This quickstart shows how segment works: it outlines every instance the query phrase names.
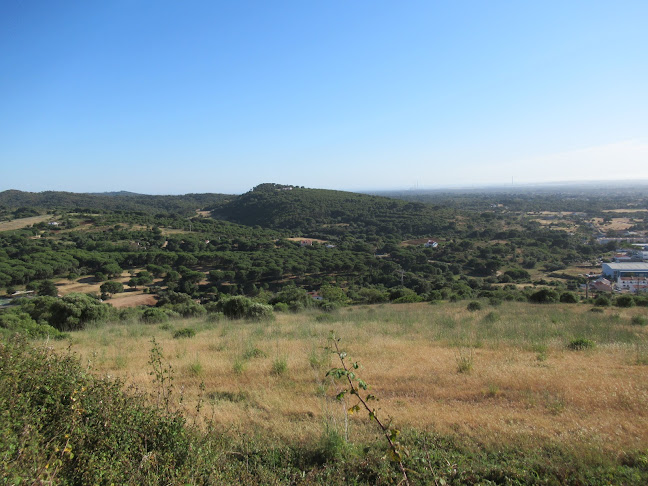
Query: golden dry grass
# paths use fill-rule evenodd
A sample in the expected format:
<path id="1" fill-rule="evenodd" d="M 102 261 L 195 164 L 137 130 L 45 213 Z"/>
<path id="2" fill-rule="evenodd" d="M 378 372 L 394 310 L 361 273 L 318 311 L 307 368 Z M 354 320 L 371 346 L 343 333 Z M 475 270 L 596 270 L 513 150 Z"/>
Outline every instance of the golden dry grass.
<path id="1" fill-rule="evenodd" d="M 123 272 L 120 277 L 114 277 L 109 280 L 120 282 L 125 286 L 125 292 L 112 295 L 108 303 L 117 308 L 136 307 L 142 305 L 154 305 L 156 301 L 155 296 L 150 294 L 144 294 L 141 286 L 138 290 L 128 289 L 127 284 L 131 277 L 130 272 Z M 58 289 L 59 295 L 64 296 L 73 293 L 101 293 L 100 287 L 105 282 L 99 282 L 95 280 L 93 276 L 86 276 L 73 281 L 65 280 L 59 280 L 55 283 Z M 154 279 L 154 283 L 159 284 L 163 279 Z M 135 273 L 143 269 L 134 269 Z"/>
<path id="2" fill-rule="evenodd" d="M 10 231 L 19 229 L 52 219 L 52 215 L 42 215 L 24 218 L 21 218 L 10 221 L 6 221 L 0 222 L 0 231 Z"/>
<path id="3" fill-rule="evenodd" d="M 610 222 L 606 223 L 604 222 L 603 218 L 593 218 L 594 222 L 600 230 L 604 231 L 608 230 L 623 231 L 628 229 L 634 225 L 634 222 L 629 218 L 612 218 Z"/>
<path id="4" fill-rule="evenodd" d="M 613 209 L 603 210 L 603 212 L 616 213 L 623 213 L 644 212 L 648 212 L 648 209 L 642 208 L 634 208 L 630 209 Z"/>
<path id="5" fill-rule="evenodd" d="M 324 423 L 344 424 L 344 408 L 332 398 L 342 387 L 324 376 L 335 363 L 335 356 L 324 350 L 330 329 L 342 338 L 341 344 L 351 359 L 361 363 L 359 375 L 371 385 L 371 392 L 379 397 L 380 414 L 393 416 L 397 425 L 465 435 L 491 444 L 500 441 L 560 441 L 574 447 L 586 444 L 611 452 L 648 447 L 648 367 L 648 353 L 646 329 L 628 324 L 632 315 L 646 313 L 644 309 L 614 310 L 602 315 L 589 313 L 589 306 L 532 306 L 514 303 L 469 313 L 463 303 L 436 306 L 421 304 L 344 309 L 334 317 L 318 318 L 316 313 L 280 314 L 275 322 L 261 323 L 223 321 L 214 323 L 192 320 L 178 321 L 169 326 L 118 324 L 73 334 L 71 349 L 91 365 L 94 373 L 121 377 L 125 382 L 153 392 L 154 388 L 148 362 L 154 336 L 175 372 L 174 389 L 191 419 L 212 419 L 217 423 L 245 433 L 264 428 L 273 437 L 297 439 L 318 436 Z M 586 336 L 600 343 L 594 350 L 576 352 L 568 350 L 565 343 L 577 336 Z M 199 331 L 193 339 L 172 339 L 173 330 L 187 325 Z M 351 421 L 352 433 L 363 434 L 367 427 L 366 417 L 353 415 Z M 205 384 L 205 404 L 198 417 L 194 417 L 201 381 Z M 285 358 L 288 370 L 282 374 L 273 373 L 273 361 Z M 457 367 L 462 360 L 471 362 L 472 370 L 461 374 Z M 252 358 L 254 348 L 262 352 Z M 56 343 L 62 350 L 69 344 Z"/>
<path id="6" fill-rule="evenodd" d="M 327 240 L 318 239 L 314 238 L 300 237 L 292 237 L 284 239 L 291 241 L 299 242 L 307 240 L 313 242 L 317 242 L 321 244 L 327 243 Z"/>

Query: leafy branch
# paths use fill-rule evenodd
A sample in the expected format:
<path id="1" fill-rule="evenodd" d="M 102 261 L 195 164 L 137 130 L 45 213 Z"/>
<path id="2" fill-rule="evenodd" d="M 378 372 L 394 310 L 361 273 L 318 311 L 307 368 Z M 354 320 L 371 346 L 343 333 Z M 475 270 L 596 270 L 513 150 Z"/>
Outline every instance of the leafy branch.
<path id="1" fill-rule="evenodd" d="M 390 451 L 390 459 L 394 462 L 398 463 L 399 468 L 403 476 L 403 482 L 408 486 L 410 485 L 402 459 L 402 455 L 405 451 L 397 440 L 400 430 L 391 427 L 390 422 L 384 424 L 379 418 L 375 408 L 370 407 L 369 402 L 378 400 L 375 396 L 368 392 L 369 385 L 357 376 L 355 370 L 359 370 L 359 362 L 352 362 L 349 366 L 347 363 L 347 353 L 340 350 L 339 345 L 340 338 L 336 337 L 335 333 L 331 330 L 329 338 L 332 344 L 331 350 L 340 358 L 341 367 L 330 369 L 326 375 L 339 380 L 346 380 L 349 387 L 344 389 L 335 396 L 337 400 L 342 401 L 347 394 L 357 398 L 358 402 L 347 410 L 350 415 L 363 409 L 367 412 L 370 420 L 374 420 L 380 428 L 388 443 Z M 367 392 L 364 397 L 360 393 Z"/>
<path id="2" fill-rule="evenodd" d="M 163 405 L 168 414 L 171 410 L 171 395 L 173 391 L 173 377 L 174 370 L 169 362 L 165 365 L 161 347 L 153 337 L 151 340 L 152 347 L 149 354 L 149 359 L 148 363 L 151 367 L 149 375 L 153 377 L 153 382 L 157 387 L 157 397 L 156 404 L 159 409 Z"/>

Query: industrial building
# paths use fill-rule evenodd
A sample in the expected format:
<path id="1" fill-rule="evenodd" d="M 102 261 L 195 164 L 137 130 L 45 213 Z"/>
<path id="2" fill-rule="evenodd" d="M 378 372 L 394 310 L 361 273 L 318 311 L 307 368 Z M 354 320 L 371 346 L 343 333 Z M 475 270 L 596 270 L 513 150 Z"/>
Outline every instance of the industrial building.
<path id="1" fill-rule="evenodd" d="M 620 277 L 628 277 L 632 276 L 641 277 L 648 277 L 648 263 L 638 262 L 622 262 L 618 263 L 602 263 L 602 274 L 607 278 L 615 281 Z"/>

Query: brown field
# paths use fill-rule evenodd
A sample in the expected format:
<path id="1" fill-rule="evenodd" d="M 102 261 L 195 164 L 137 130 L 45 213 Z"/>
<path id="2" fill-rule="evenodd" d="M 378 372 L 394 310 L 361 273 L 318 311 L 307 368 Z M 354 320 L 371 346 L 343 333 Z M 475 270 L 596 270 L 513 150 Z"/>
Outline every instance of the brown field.
<path id="1" fill-rule="evenodd" d="M 140 290 L 136 291 L 129 291 L 113 295 L 107 302 L 116 308 L 136 307 L 141 305 L 154 306 L 157 300 L 153 294 L 145 294 Z"/>
<path id="2" fill-rule="evenodd" d="M 317 238 L 299 237 L 292 237 L 284 239 L 291 241 L 300 242 L 306 240 L 312 241 L 313 242 L 317 242 L 321 244 L 324 244 L 328 242 L 328 240 L 316 239 Z"/>
<path id="3" fill-rule="evenodd" d="M 616 213 L 620 213 L 641 212 L 648 212 L 648 209 L 642 208 L 634 208 L 630 209 L 615 209 L 603 210 L 603 212 Z"/>
<path id="4" fill-rule="evenodd" d="M 144 294 L 141 287 L 134 291 L 126 286 L 131 277 L 128 272 L 123 272 L 121 277 L 112 278 L 109 280 L 124 283 L 125 292 L 113 295 L 108 302 L 112 305 L 117 308 L 135 307 L 141 305 L 155 305 L 156 300 L 154 296 L 150 294 Z M 100 287 L 103 282 L 96 282 L 93 276 L 85 276 L 74 281 L 62 280 L 57 281 L 56 285 L 59 291 L 59 295 L 63 296 L 72 293 L 100 293 Z M 155 279 L 154 283 L 159 284 L 162 279 Z M 144 269 L 135 269 L 136 272 Z"/>
<path id="5" fill-rule="evenodd" d="M 72 334 L 70 347 L 91 365 L 94 373 L 120 377 L 127 383 L 155 392 L 148 362 L 153 336 L 174 371 L 174 394 L 191 420 L 213 419 L 216 423 L 243 433 L 261 429 L 274 437 L 295 440 L 318 437 L 324 423 L 343 428 L 347 417 L 352 437 L 370 430 L 365 416 L 345 415 L 345 408 L 333 398 L 342 387 L 324 376 L 330 367 L 339 365 L 324 348 L 330 329 L 336 332 L 350 360 L 360 362 L 359 376 L 371 385 L 371 392 L 379 398 L 379 415 L 393 417 L 395 425 L 457 434 L 492 444 L 507 440 L 527 446 L 555 441 L 568 447 L 593 446 L 610 453 L 648 447 L 648 329 L 630 325 L 631 316 L 647 312 L 642 308 L 608 310 L 605 314 L 592 314 L 586 305 L 540 306 L 512 303 L 468 313 L 465 302 L 432 306 L 428 304 L 370 306 L 342 310 L 337 314 L 279 314 L 274 322 L 221 321 L 210 323 L 199 320 L 171 321 L 171 325 L 115 324 Z M 565 344 L 582 335 L 598 343 L 595 349 L 571 352 Z M 199 331 L 193 339 L 172 339 L 174 329 L 189 326 Z M 205 383 L 204 406 L 196 417 L 200 382 Z M 60 351 L 68 347 L 67 341 L 53 343 Z M 285 361 L 286 372 L 272 371 Z"/>
<path id="6" fill-rule="evenodd" d="M 168 228 L 160 227 L 161 233 L 164 235 L 170 235 L 181 234 L 190 233 L 186 230 L 182 229 Z"/>
<path id="7" fill-rule="evenodd" d="M 631 227 L 634 224 L 631 218 L 612 218 L 611 223 L 604 223 L 603 218 L 593 218 L 595 224 L 599 226 L 603 231 L 608 230 L 624 231 Z"/>
<path id="8" fill-rule="evenodd" d="M 429 241 L 427 240 L 432 240 L 436 241 L 440 243 L 439 240 L 431 237 L 429 238 L 421 238 L 409 240 L 402 241 L 399 246 L 416 246 L 423 245 Z"/>
<path id="9" fill-rule="evenodd" d="M 54 216 L 47 214 L 49 215 L 42 215 L 24 218 L 16 219 L 12 221 L 6 221 L 0 222 L 0 231 L 10 231 L 20 229 L 29 226 L 52 219 Z"/>

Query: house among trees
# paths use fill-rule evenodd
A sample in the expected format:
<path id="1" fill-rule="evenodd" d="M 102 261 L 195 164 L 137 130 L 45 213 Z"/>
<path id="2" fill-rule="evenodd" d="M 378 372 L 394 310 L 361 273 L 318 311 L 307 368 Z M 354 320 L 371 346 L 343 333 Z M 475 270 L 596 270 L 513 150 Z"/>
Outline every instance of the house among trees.
<path id="1" fill-rule="evenodd" d="M 591 289 L 601 292 L 612 292 L 613 290 L 612 284 L 611 281 L 605 278 L 601 277 L 595 281 L 591 284 Z"/>
<path id="2" fill-rule="evenodd" d="M 301 240 L 300 244 L 302 247 L 305 246 L 312 246 L 312 240 Z"/>
<path id="3" fill-rule="evenodd" d="M 428 240 L 424 245 L 424 247 L 429 248 L 435 248 L 438 246 L 438 242 L 437 242 L 433 240 Z"/>

